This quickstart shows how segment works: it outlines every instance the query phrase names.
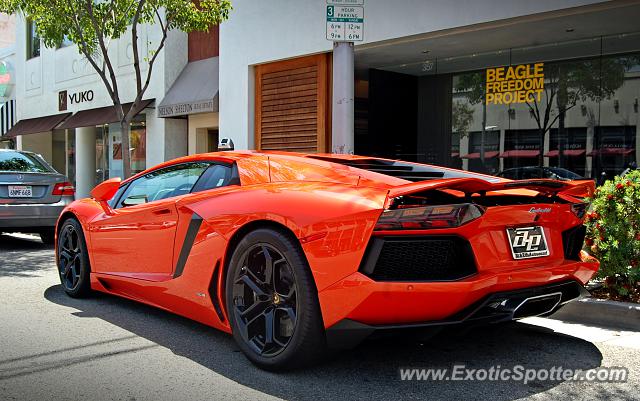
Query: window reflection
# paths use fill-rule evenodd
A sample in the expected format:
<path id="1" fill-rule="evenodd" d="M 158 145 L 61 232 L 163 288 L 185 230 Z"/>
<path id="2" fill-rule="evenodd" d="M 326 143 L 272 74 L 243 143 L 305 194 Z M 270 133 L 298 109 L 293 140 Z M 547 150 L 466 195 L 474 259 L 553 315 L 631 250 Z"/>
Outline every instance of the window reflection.
<path id="1" fill-rule="evenodd" d="M 453 167 L 494 174 L 508 168 L 543 167 L 557 167 L 569 170 L 581 176 L 599 179 L 604 175 L 609 178 L 621 172 L 636 162 L 639 150 L 637 145 L 638 127 L 638 99 L 640 95 L 640 53 L 614 56 L 594 55 L 597 47 L 602 55 L 607 51 L 604 45 L 619 49 L 616 38 L 597 38 L 561 45 L 552 45 L 512 50 L 507 68 L 525 63 L 544 63 L 544 88 L 539 97 L 524 98 L 506 104 L 487 101 L 487 69 L 497 67 L 490 65 L 481 70 L 453 74 L 451 125 L 452 137 L 451 154 Z M 562 53 L 580 58 L 580 45 L 585 49 L 583 58 L 572 60 L 561 60 Z M 623 34 L 620 40 L 630 40 Z M 528 67 L 519 67 L 521 72 Z"/>

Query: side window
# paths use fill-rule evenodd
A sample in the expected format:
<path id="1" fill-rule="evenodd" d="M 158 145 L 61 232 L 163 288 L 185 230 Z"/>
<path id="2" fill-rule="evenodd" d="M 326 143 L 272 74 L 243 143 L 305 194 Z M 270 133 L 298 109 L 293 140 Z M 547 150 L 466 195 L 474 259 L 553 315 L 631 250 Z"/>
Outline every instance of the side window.
<path id="1" fill-rule="evenodd" d="M 513 169 L 509 169 L 504 171 L 499 175 L 501 176 L 508 179 L 517 179 L 517 170 Z"/>
<path id="2" fill-rule="evenodd" d="M 107 202 L 111 208 L 117 208 L 116 202 L 120 199 L 123 192 L 127 189 L 128 185 L 122 185 L 124 186 L 120 186 L 120 187 L 113 197 Z"/>
<path id="3" fill-rule="evenodd" d="M 538 168 L 524 168 L 522 171 L 522 175 L 521 179 L 535 179 L 540 178 L 540 172 Z"/>
<path id="4" fill-rule="evenodd" d="M 189 163 L 176 165 L 154 171 L 147 174 L 137 179 L 130 184 L 121 198 L 117 207 L 123 207 L 137 205 L 182 195 L 190 193 L 193 187 L 203 173 L 211 164 L 202 162 L 204 163 Z"/>
<path id="5" fill-rule="evenodd" d="M 216 188 L 231 185 L 236 185 L 240 184 L 236 166 L 230 166 L 215 164 L 209 167 L 204 173 L 200 179 L 193 188 L 192 192 L 198 192 Z"/>

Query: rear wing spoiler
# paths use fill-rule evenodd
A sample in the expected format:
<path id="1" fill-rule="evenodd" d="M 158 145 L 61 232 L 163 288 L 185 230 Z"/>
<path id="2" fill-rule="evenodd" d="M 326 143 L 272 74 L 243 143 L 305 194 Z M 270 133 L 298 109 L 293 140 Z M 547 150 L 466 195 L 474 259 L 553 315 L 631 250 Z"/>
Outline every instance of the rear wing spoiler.
<path id="1" fill-rule="evenodd" d="M 518 180 L 507 180 L 495 182 L 490 182 L 476 178 L 456 178 L 458 179 L 437 180 L 417 182 L 399 186 L 389 189 L 388 198 L 393 198 L 431 190 L 452 190 L 462 192 L 469 196 L 476 194 L 485 194 L 489 192 L 512 190 L 527 190 L 534 191 L 540 194 L 550 196 L 559 196 L 570 201 L 580 201 L 584 198 L 592 196 L 595 190 L 595 184 L 592 180 L 572 181 L 561 181 L 546 179 Z"/>

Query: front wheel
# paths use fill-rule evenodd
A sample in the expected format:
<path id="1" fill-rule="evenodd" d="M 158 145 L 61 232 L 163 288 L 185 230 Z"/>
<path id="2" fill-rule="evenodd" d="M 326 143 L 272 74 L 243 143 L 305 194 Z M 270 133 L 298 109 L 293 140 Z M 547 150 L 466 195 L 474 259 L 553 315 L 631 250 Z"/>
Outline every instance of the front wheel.
<path id="1" fill-rule="evenodd" d="M 245 236 L 235 249 L 230 261 L 226 282 L 226 303 L 234 338 L 240 348 L 253 363 L 265 369 L 274 370 L 284 370 L 311 364 L 319 359 L 326 348 L 324 331 L 315 283 L 303 253 L 298 243 L 283 232 L 270 229 L 258 229 Z"/>
<path id="2" fill-rule="evenodd" d="M 91 293 L 90 284 L 90 267 L 87 247 L 82 228 L 80 224 L 77 220 L 70 218 L 63 223 L 58 234 L 58 241 L 57 264 L 61 283 L 66 293 L 70 296 L 76 298 L 85 297 Z"/>

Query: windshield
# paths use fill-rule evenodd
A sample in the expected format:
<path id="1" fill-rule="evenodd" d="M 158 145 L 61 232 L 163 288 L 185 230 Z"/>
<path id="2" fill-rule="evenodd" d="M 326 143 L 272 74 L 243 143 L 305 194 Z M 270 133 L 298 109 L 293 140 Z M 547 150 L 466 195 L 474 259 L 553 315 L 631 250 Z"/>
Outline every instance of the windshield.
<path id="1" fill-rule="evenodd" d="M 583 179 L 583 177 L 575 173 L 565 169 L 561 168 L 554 167 L 550 167 L 549 170 L 550 171 L 560 177 L 563 178 L 574 180 Z"/>
<path id="2" fill-rule="evenodd" d="M 0 172 L 25 172 L 48 173 L 53 171 L 39 158 L 33 154 L 9 151 L 0 152 Z"/>

